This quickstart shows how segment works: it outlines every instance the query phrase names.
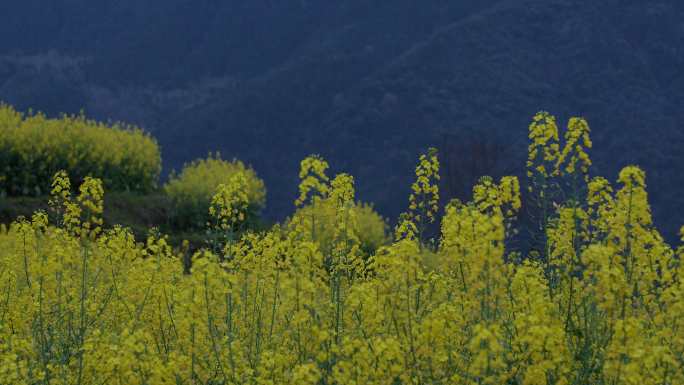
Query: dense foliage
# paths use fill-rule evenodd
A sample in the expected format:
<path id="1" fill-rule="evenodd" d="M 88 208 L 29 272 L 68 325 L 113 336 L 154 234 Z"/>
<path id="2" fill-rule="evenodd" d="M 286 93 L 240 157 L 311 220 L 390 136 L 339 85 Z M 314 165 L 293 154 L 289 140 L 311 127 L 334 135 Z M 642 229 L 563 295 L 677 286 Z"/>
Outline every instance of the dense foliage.
<path id="1" fill-rule="evenodd" d="M 406 213 L 401 216 L 391 243 L 366 256 L 360 249 L 362 226 L 356 226 L 354 178 L 342 173 L 328 181 L 325 161 L 315 156 L 302 161 L 299 206 L 329 205 L 335 217 L 326 247 L 316 239 L 318 209 L 300 212 L 300 220 L 259 233 L 247 232 L 239 238 L 226 237 L 222 246 L 193 253 L 190 273 L 181 264 L 187 250 L 173 251 L 164 237 L 152 231 L 145 243 L 137 243 L 125 228 L 101 229 L 103 189 L 101 181 L 87 177 L 75 197 L 66 174 L 59 172 L 52 182 L 51 217 L 38 211 L 30 220 L 21 218 L 0 234 L 0 383 L 63 384 L 426 384 L 620 384 L 659 385 L 684 383 L 684 316 L 683 247 L 675 249 L 666 244 L 652 223 L 644 172 L 634 165 L 622 169 L 614 186 L 605 178 L 591 175 L 589 125 L 582 119 L 571 119 L 564 135 L 560 135 L 554 116 L 540 112 L 530 126 L 528 174 L 533 206 L 523 208 L 517 177 L 483 178 L 473 188 L 472 201 L 451 201 L 439 217 L 439 160 L 435 150 L 421 156 Z M 248 184 L 239 172 L 215 190 L 210 202 L 211 229 L 233 234 L 246 214 Z M 539 247 L 527 256 L 505 246 L 516 234 L 516 218 L 523 209 L 533 212 L 541 225 Z M 429 241 L 427 228 L 441 219 L 438 241 Z"/>
<path id="2" fill-rule="evenodd" d="M 107 189 L 120 191 L 148 192 L 156 188 L 161 168 L 161 157 L 159 147 L 154 139 L 137 128 L 118 125 L 107 125 L 86 119 L 82 116 L 64 116 L 58 119 L 50 119 L 41 114 L 23 115 L 7 105 L 0 105 L 0 193 L 10 195 L 46 195 L 50 190 L 50 179 L 59 170 L 68 169 L 74 181 L 83 181 L 87 176 L 96 177 L 102 180 Z"/>
<path id="3" fill-rule="evenodd" d="M 169 180 L 164 187 L 166 193 L 172 201 L 174 208 L 171 220 L 179 227 L 204 227 L 209 219 L 209 209 L 212 204 L 212 198 L 220 185 L 231 185 L 231 180 L 238 174 L 243 177 L 238 180 L 244 182 L 245 202 L 248 208 L 243 221 L 254 221 L 266 204 L 266 189 L 263 181 L 259 178 L 254 170 L 238 160 L 228 161 L 221 159 L 220 154 L 209 154 L 208 158 L 195 160 L 183 168 L 180 173 L 171 175 Z"/>

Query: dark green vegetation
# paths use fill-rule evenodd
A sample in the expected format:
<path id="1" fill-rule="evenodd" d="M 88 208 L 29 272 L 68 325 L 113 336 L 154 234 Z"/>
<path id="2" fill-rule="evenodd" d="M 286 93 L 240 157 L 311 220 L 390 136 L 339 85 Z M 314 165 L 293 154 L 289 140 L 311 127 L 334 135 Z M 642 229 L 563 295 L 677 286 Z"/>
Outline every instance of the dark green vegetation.
<path id="1" fill-rule="evenodd" d="M 22 109 L 33 107 L 53 114 L 81 110 L 97 118 L 131 121 L 152 131 L 161 142 L 166 170 L 215 150 L 253 165 L 269 188 L 268 216 L 282 218 L 291 211 L 299 160 L 313 152 L 320 152 L 335 166 L 356 176 L 360 200 L 373 201 L 384 215 L 394 218 L 403 206 L 415 156 L 428 145 L 439 145 L 444 163 L 446 199 L 464 194 L 480 174 L 499 176 L 518 171 L 525 158 L 518 149 L 524 145 L 529 116 L 541 109 L 557 112 L 561 121 L 577 113 L 591 121 L 596 175 L 614 175 L 626 164 L 639 163 L 647 172 L 656 223 L 671 240 L 678 224 L 667 220 L 684 211 L 684 150 L 684 74 L 681 70 L 684 63 L 684 3 L 678 0 L 488 0 L 305 1 L 297 0 L 189 0 L 95 2 L 83 0 L 48 2 L 41 0 L 9 0 L 0 16 L 0 35 L 13 37 L 0 40 L 0 98 Z"/>
<path id="2" fill-rule="evenodd" d="M 168 235 L 170 243 L 175 246 L 180 246 L 183 240 L 188 240 L 192 248 L 204 246 L 206 238 L 205 228 L 186 227 L 182 228 L 173 224 L 173 207 L 169 198 L 161 192 L 144 195 L 128 193 L 107 192 L 105 196 L 104 219 L 106 228 L 118 225 L 130 228 L 138 241 L 144 241 L 152 227 L 156 228 L 162 233 Z M 29 219 L 32 214 L 38 210 L 48 211 L 48 203 L 49 197 L 22 197 L 0 198 L 0 224 L 8 225 L 21 215 Z M 253 226 L 265 226 L 258 223 Z"/>

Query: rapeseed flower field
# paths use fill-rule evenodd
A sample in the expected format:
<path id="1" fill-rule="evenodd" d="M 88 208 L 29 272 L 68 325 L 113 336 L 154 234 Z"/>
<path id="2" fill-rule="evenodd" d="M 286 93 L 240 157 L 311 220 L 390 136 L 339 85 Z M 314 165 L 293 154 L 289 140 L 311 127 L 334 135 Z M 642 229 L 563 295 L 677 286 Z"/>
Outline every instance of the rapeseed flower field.
<path id="1" fill-rule="evenodd" d="M 628 165 L 616 176 L 592 176 L 590 127 L 582 118 L 572 118 L 562 133 L 552 115 L 540 112 L 530 126 L 526 182 L 515 177 L 481 178 L 468 202 L 454 200 L 440 208 L 439 155 L 432 149 L 419 158 L 405 214 L 400 217 L 391 235 L 384 234 L 385 223 L 369 206 L 357 202 L 351 174 L 328 175 L 328 163 L 318 155 L 302 160 L 296 212 L 287 222 L 259 232 L 244 230 L 253 196 L 261 203 L 256 181 L 248 168 L 232 163 L 238 171 L 215 188 L 207 209 L 207 231 L 213 235 L 211 245 L 196 251 L 171 247 L 166 237 L 153 230 L 144 242 L 137 242 L 127 228 L 103 226 L 102 215 L 107 183 L 93 175 L 86 175 L 74 186 L 67 165 L 51 179 L 50 211 L 23 218 L 0 230 L 0 384 L 388 384 L 530 384 L 630 384 L 647 385 L 684 384 L 684 248 L 667 244 L 654 226 L 649 207 L 645 171 Z M 509 246 L 524 231 L 517 218 L 532 212 L 531 250 L 522 252 Z M 173 182 L 167 188 L 179 196 L 198 184 Z M 184 177 L 199 181 L 212 173 L 197 166 Z M 182 265 L 186 257 L 193 261 L 189 273 Z M 215 167 L 230 167 L 211 159 Z"/>

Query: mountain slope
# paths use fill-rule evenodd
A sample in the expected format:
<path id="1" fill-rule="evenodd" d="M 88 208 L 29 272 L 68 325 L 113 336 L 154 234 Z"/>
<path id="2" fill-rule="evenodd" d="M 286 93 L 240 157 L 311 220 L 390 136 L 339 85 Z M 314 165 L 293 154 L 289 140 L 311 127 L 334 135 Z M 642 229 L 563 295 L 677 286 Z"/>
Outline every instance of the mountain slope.
<path id="1" fill-rule="evenodd" d="M 508 1 L 445 24 L 419 39 L 410 40 L 392 55 L 383 53 L 384 60 L 370 67 L 372 53 L 366 53 L 360 43 L 354 56 L 316 55 L 290 62 L 267 76 L 251 82 L 238 92 L 227 92 L 206 105 L 183 114 L 193 121 L 201 115 L 200 132 L 192 132 L 176 142 L 194 141 L 219 145 L 251 161 L 279 189 L 271 193 L 272 201 L 289 203 L 294 191 L 298 160 L 313 151 L 321 152 L 339 168 L 356 175 L 361 196 L 377 203 L 381 211 L 395 215 L 404 207 L 416 154 L 425 147 L 442 143 L 444 137 L 481 137 L 504 145 L 508 159 L 490 173 L 521 172 L 524 165 L 527 126 L 533 113 L 543 108 L 559 115 L 562 125 L 571 115 L 585 116 L 593 127 L 595 172 L 615 180 L 619 168 L 635 162 L 647 169 L 657 220 L 673 235 L 678 219 L 666 220 L 674 213 L 684 213 L 684 201 L 672 187 L 684 183 L 681 118 L 684 89 L 678 69 L 682 60 L 682 29 L 677 27 L 682 8 L 673 2 L 644 4 L 639 2 L 596 3 L 588 1 Z M 273 211 L 286 214 L 288 207 L 276 206 Z"/>
<path id="2" fill-rule="evenodd" d="M 544 109 L 558 115 L 562 125 L 572 115 L 585 116 L 593 128 L 595 172 L 614 180 L 620 167 L 634 162 L 646 168 L 656 220 L 672 238 L 684 209 L 678 186 L 684 185 L 684 131 L 680 123 L 684 113 L 684 25 L 684 4 L 678 1 L 586 0 L 392 1 L 273 1 L 262 0 L 137 2 L 125 0 L 109 5 L 73 0 L 60 7 L 60 17 L 38 0 L 29 0 L 17 11 L 37 14 L 24 37 L 17 33 L 21 21 L 0 19 L 0 31 L 17 37 L 0 43 L 0 98 L 24 108 L 31 106 L 51 113 L 81 109 L 99 118 L 124 119 L 144 125 L 158 137 L 163 145 L 167 169 L 217 149 L 226 157 L 239 157 L 254 165 L 269 186 L 269 216 L 282 217 L 290 212 L 295 195 L 299 160 L 314 151 L 327 157 L 335 169 L 355 174 L 361 199 L 374 201 L 385 215 L 393 217 L 405 207 L 415 158 L 429 145 L 441 146 L 454 163 L 479 156 L 469 142 L 489 144 L 497 151 L 477 171 L 497 175 L 523 172 L 527 126 L 534 112 Z M 462 196 L 473 180 L 471 176 L 452 182 Z"/>

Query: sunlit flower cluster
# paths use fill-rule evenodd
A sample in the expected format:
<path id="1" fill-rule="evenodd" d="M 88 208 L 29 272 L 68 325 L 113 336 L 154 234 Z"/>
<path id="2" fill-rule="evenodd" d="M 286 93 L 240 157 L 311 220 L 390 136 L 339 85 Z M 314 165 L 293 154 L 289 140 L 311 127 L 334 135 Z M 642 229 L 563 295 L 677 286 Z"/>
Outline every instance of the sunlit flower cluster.
<path id="1" fill-rule="evenodd" d="M 229 161 L 221 159 L 220 154 L 211 154 L 205 159 L 198 159 L 185 166 L 179 174 L 172 174 L 169 181 L 164 185 L 164 190 L 173 204 L 171 221 L 180 228 L 202 228 L 210 218 L 209 211 L 212 204 L 212 198 L 215 198 L 218 190 L 233 189 L 228 195 L 233 195 L 238 191 L 244 191 L 248 208 L 244 210 L 238 210 L 248 219 L 257 215 L 265 205 L 266 199 L 266 191 L 264 183 L 252 168 L 237 160 Z M 237 174 L 241 175 L 239 181 L 231 181 Z M 241 187 L 237 188 L 233 182 L 240 183 Z M 235 213 L 238 217 L 241 213 Z M 225 187 L 219 188 L 222 184 Z"/>
<path id="2" fill-rule="evenodd" d="M 307 157 L 301 164 L 299 192 L 300 196 L 295 203 L 298 207 L 285 226 L 286 230 L 297 234 L 300 238 L 309 240 L 317 244 L 321 251 L 328 253 L 332 250 L 336 239 L 342 231 L 351 236 L 358 241 L 358 245 L 364 254 L 370 255 L 387 242 L 388 238 L 386 221 L 370 205 L 355 201 L 354 182 L 352 176 L 345 174 L 338 175 L 331 181 L 326 172 L 329 167 L 326 161 L 319 155 Z"/>
<path id="3" fill-rule="evenodd" d="M 247 194 L 248 184 L 247 179 L 244 173 L 238 172 L 230 177 L 227 184 L 222 184 L 218 186 L 215 194 L 213 195 L 209 209 L 210 216 L 215 219 L 215 226 L 220 230 L 227 231 L 235 228 L 236 226 L 245 221 L 247 211 L 249 207 L 249 198 Z"/>
<path id="4" fill-rule="evenodd" d="M 422 239 L 428 225 L 436 221 L 436 215 L 439 209 L 439 184 L 440 176 L 439 172 L 440 166 L 436 148 L 430 148 L 427 153 L 420 156 L 418 164 L 415 169 L 416 180 L 411 186 L 411 193 L 409 197 L 409 204 L 408 211 L 405 215 L 407 220 L 411 222 L 416 228 L 417 236 Z M 399 226 L 405 226 L 408 224 L 405 223 Z"/>
<path id="5" fill-rule="evenodd" d="M 543 177 L 547 177 L 552 173 L 560 153 L 559 134 L 555 117 L 547 112 L 540 112 L 534 117 L 529 129 L 529 136 L 530 142 L 528 149 L 527 173 L 530 178 L 536 176 Z"/>
<path id="6" fill-rule="evenodd" d="M 592 163 L 586 151 L 592 148 L 593 144 L 590 138 L 590 129 L 588 123 L 582 118 L 573 117 L 569 121 L 567 130 L 565 134 L 565 144 L 556 162 L 556 174 L 574 174 L 578 170 L 580 175 L 586 176 Z"/>
<path id="7" fill-rule="evenodd" d="M 0 192 L 12 195 L 46 195 L 50 190 L 51 177 L 58 171 L 63 169 L 70 170 L 70 176 L 75 181 L 82 181 L 87 176 L 100 178 L 107 189 L 121 191 L 148 192 L 156 188 L 161 170 L 161 159 L 160 150 L 156 140 L 136 127 L 117 124 L 107 125 L 90 120 L 82 116 L 66 116 L 56 119 L 50 119 L 41 114 L 23 115 L 9 106 L 0 104 Z"/>

